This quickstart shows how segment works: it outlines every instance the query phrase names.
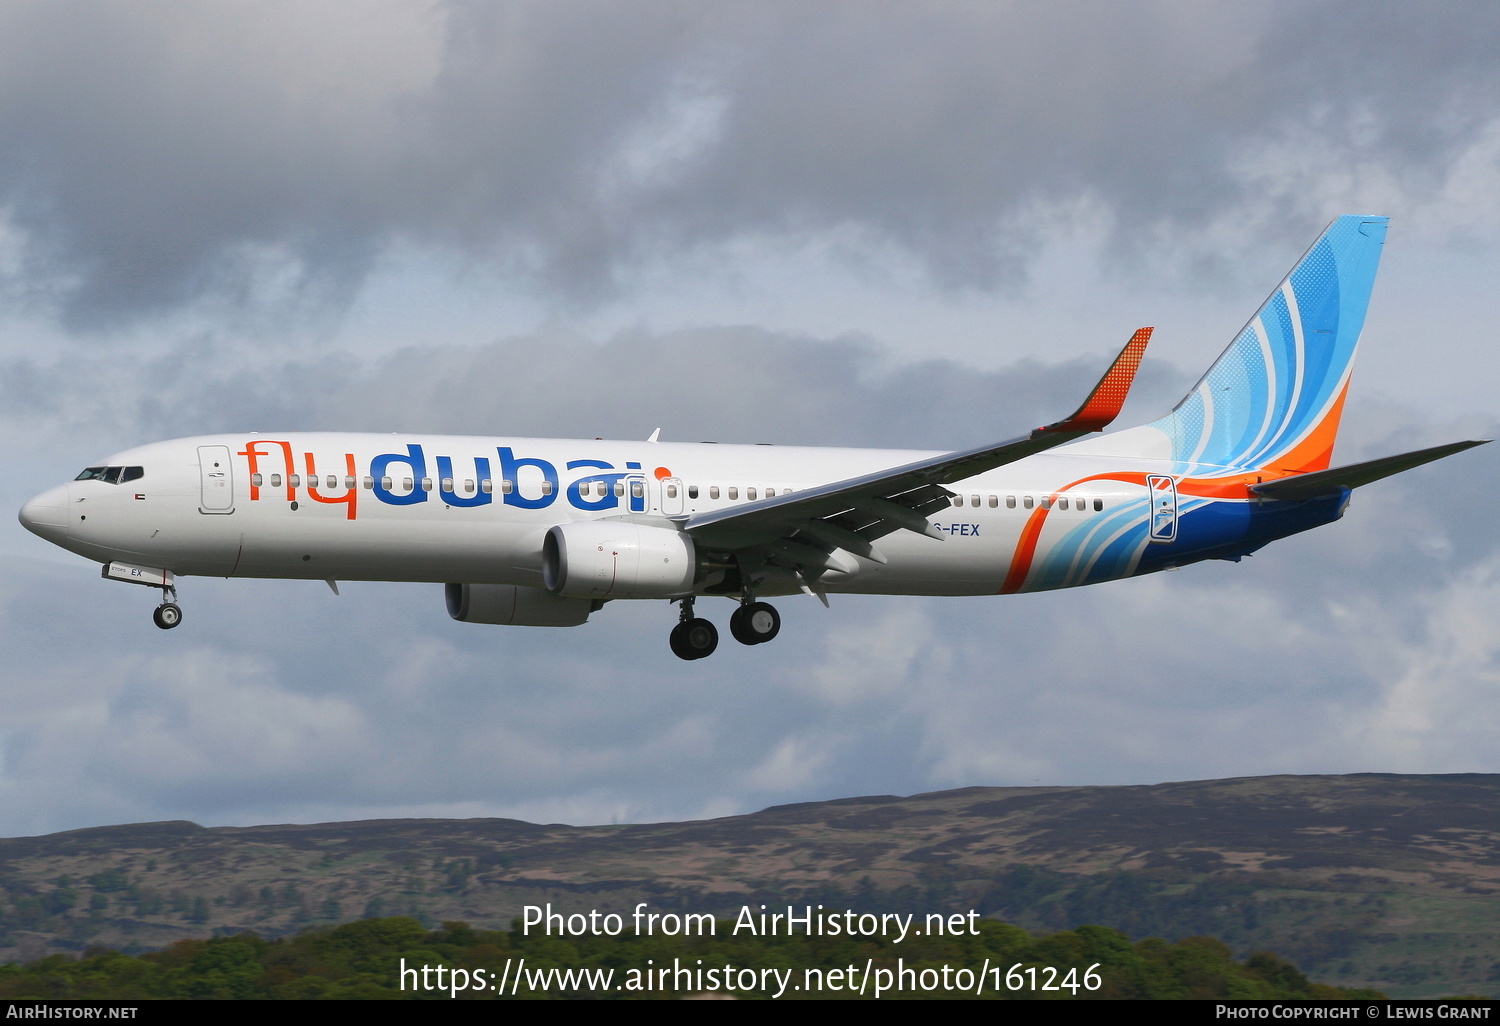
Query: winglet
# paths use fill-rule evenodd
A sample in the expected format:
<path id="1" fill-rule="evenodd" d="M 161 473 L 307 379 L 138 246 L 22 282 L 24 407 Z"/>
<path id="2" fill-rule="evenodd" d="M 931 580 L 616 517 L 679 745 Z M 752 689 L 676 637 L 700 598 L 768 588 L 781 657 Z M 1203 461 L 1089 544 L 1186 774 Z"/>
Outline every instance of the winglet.
<path id="1" fill-rule="evenodd" d="M 1137 330 L 1081 406 L 1067 419 L 1039 428 L 1032 432 L 1031 437 L 1037 438 L 1045 434 L 1060 433 L 1079 434 L 1103 430 L 1114 420 L 1123 406 L 1152 333 L 1153 327 L 1144 327 Z"/>

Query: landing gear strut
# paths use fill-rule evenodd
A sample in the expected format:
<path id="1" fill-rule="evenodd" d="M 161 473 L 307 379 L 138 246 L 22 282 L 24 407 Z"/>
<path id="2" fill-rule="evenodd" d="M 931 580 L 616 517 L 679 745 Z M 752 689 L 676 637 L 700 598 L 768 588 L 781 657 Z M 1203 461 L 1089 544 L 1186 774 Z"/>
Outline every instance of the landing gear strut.
<path id="1" fill-rule="evenodd" d="M 153 612 L 153 622 L 160 628 L 165 630 L 174 628 L 181 623 L 183 616 L 182 610 L 176 602 L 176 594 L 175 587 L 162 587 L 163 601 Z"/>
<path id="2" fill-rule="evenodd" d="M 753 645 L 768 642 L 776 637 L 780 628 L 780 618 L 776 608 L 766 602 L 754 601 L 747 595 L 730 619 L 730 630 L 733 637 L 742 644 Z"/>
<path id="3" fill-rule="evenodd" d="M 713 653 L 718 645 L 718 631 L 711 621 L 693 616 L 694 602 L 692 595 L 680 600 L 681 610 L 679 622 L 669 635 L 669 644 L 674 654 L 685 661 L 703 658 Z"/>

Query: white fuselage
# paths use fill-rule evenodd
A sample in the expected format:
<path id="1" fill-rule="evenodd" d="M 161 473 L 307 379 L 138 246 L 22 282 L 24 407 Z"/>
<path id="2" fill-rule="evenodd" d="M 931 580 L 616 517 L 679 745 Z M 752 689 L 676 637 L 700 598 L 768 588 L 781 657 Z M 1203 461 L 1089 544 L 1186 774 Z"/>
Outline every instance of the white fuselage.
<path id="1" fill-rule="evenodd" d="M 540 587 L 542 543 L 548 528 L 574 521 L 620 518 L 669 526 L 685 517 L 877 471 L 933 455 L 918 451 L 477 437 L 308 433 L 271 436 L 223 435 L 166 441 L 126 451 L 103 462 L 112 467 L 140 467 L 141 475 L 131 481 L 78 480 L 36 497 L 21 514 L 28 527 L 69 550 L 102 563 L 121 560 L 199 576 L 490 583 Z M 878 541 L 886 562 L 849 558 L 853 571 L 825 574 L 827 590 L 895 594 L 970 595 L 1000 593 L 1019 553 L 1029 559 L 1047 552 L 1052 541 L 1088 527 L 1096 534 L 1146 524 L 1149 507 L 1144 477 L 1169 466 L 1148 460 L 1097 456 L 1062 448 L 950 486 L 956 504 L 930 517 L 943 540 L 899 530 Z M 1053 587 L 1105 579 L 1078 565 Z M 1108 576 L 1135 573 L 1139 551 Z M 789 580 L 766 583 L 771 593 L 797 590 Z"/>

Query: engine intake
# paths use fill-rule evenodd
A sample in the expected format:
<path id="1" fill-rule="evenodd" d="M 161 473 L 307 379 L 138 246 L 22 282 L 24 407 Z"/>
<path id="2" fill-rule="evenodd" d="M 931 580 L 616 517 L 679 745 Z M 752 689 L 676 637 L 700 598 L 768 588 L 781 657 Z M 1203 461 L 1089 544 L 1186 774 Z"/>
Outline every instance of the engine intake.
<path id="1" fill-rule="evenodd" d="M 692 594 L 696 568 L 695 548 L 692 539 L 680 531 L 619 521 L 586 521 L 553 526 L 546 535 L 543 546 L 543 583 L 552 595 L 593 599 L 620 598 L 675 598 Z"/>

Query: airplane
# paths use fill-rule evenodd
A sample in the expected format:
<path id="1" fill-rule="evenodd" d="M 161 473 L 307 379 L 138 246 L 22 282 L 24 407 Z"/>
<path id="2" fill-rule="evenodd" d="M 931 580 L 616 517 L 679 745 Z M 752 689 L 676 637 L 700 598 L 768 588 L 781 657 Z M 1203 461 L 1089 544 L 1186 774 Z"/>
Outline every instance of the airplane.
<path id="1" fill-rule="evenodd" d="M 995 595 L 1073 587 L 1167 570 L 1208 559 L 1237 561 L 1272 541 L 1339 520 L 1354 488 L 1485 443 L 1473 439 L 1331 469 L 1332 452 L 1387 225 L 1385 217 L 1347 215 L 1332 222 L 1193 389 L 1164 418 L 1105 434 L 1124 402 L 1153 329 L 1138 329 L 1073 415 L 1008 441 L 951 452 L 685 443 L 621 441 L 318 433 L 238 433 L 164 441 L 113 454 L 25 504 L 18 517 L 30 532 L 101 565 L 101 576 L 161 590 L 153 621 L 165 630 L 181 623 L 177 577 L 206 576 L 325 580 L 337 594 L 339 581 L 442 582 L 449 615 L 468 624 L 575 627 L 615 599 L 667 600 L 679 606 L 669 648 L 685 661 L 707 657 L 718 647 L 718 629 L 697 611 L 697 599 L 721 596 L 736 602 L 729 631 L 743 645 L 763 644 L 778 636 L 782 619 L 766 598 L 806 593 L 828 605 L 828 594 Z"/>

